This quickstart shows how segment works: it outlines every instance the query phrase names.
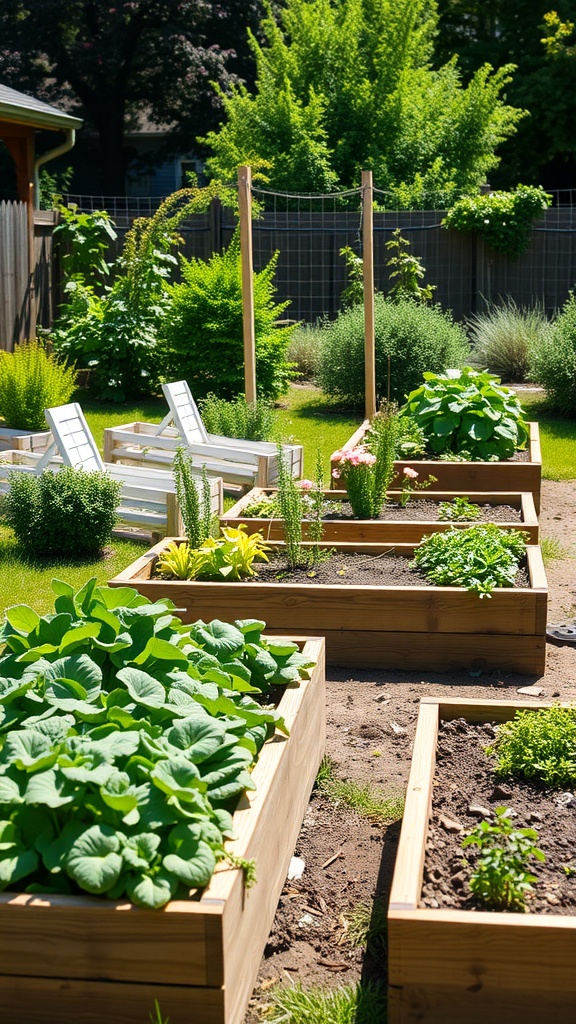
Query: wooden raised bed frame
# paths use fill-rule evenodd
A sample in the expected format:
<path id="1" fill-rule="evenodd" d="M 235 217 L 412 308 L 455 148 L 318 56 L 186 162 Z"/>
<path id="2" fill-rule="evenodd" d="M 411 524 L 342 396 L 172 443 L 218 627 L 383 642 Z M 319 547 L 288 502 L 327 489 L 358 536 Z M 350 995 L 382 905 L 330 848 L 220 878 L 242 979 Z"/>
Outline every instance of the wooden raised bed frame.
<path id="1" fill-rule="evenodd" d="M 534 709 L 550 705 L 532 701 L 504 701 L 444 700 L 429 697 L 421 701 L 404 814 L 390 899 L 388 927 L 389 953 L 389 1024 L 484 1024 L 491 1019 L 499 1024 L 569 1024 L 576 1012 L 576 916 L 419 908 L 431 802 L 439 721 L 463 717 L 471 722 L 508 721 L 518 709 Z"/>
<path id="2" fill-rule="evenodd" d="M 365 520 L 349 519 L 328 519 L 324 521 L 323 540 L 327 542 L 349 542 L 398 543 L 418 544 L 423 537 L 435 532 L 445 531 L 452 527 L 465 528 L 474 525 L 475 521 L 459 521 L 390 519 L 386 520 L 372 519 Z M 254 488 L 245 495 L 232 507 L 220 517 L 220 525 L 237 527 L 244 523 L 249 533 L 260 531 L 266 539 L 276 541 L 284 539 L 283 525 L 281 519 L 246 517 L 243 512 L 251 502 L 277 493 L 277 488 Z M 476 503 L 498 505 L 507 504 L 520 511 L 521 521 L 497 522 L 498 527 L 525 530 L 530 544 L 537 544 L 539 539 L 538 520 L 531 491 L 522 493 L 468 494 L 469 500 Z M 414 500 L 451 501 L 457 496 L 455 492 L 425 491 L 414 494 Z M 324 494 L 327 500 L 337 503 L 347 501 L 348 497 L 346 490 L 324 490 Z M 389 500 L 398 501 L 401 491 L 390 491 Z M 303 537 L 308 538 L 308 523 L 303 521 Z"/>
<path id="3" fill-rule="evenodd" d="M 229 846 L 235 854 L 256 860 L 257 882 L 246 891 L 241 870 L 220 866 L 209 885 L 191 901 L 172 901 L 162 910 L 150 911 L 89 896 L 79 897 L 0 894 L 0 1001 L 5 1024 L 103 1024 L 145 1024 L 154 1010 L 154 999 L 173 1024 L 241 1024 L 247 1006 L 324 747 L 325 731 L 324 640 L 310 637 L 303 650 L 317 663 L 310 680 L 287 688 L 278 704 L 290 730 L 288 739 L 279 735 L 264 746 L 252 774 L 258 788 L 242 798 L 234 817 L 235 840 Z"/>
<path id="4" fill-rule="evenodd" d="M 25 430 L 20 430 L 8 427 L 0 427 L 0 461 L 2 458 L 2 452 L 8 450 L 13 450 L 33 452 L 43 452 L 51 444 L 53 439 L 50 431 L 33 432 Z"/>
<path id="5" fill-rule="evenodd" d="M 170 539 L 164 539 L 108 583 L 112 586 L 131 586 L 153 601 L 165 596 L 173 601 L 184 621 L 254 617 L 263 619 L 272 633 L 320 635 L 326 637 L 326 658 L 332 664 L 362 668 L 394 668 L 414 670 L 496 669 L 541 675 L 545 668 L 547 584 L 539 546 L 527 547 L 531 588 L 495 590 L 489 599 L 456 587 L 414 586 L 360 586 L 247 581 L 234 583 L 167 580 L 152 577 L 156 560 Z M 389 550 L 389 545 L 340 543 L 326 546 L 344 554 L 354 551 L 375 557 Z M 396 554 L 413 555 L 414 545 L 393 545 Z"/>
<path id="6" fill-rule="evenodd" d="M 394 478 L 393 483 L 398 486 L 403 467 L 410 467 L 419 473 L 419 479 L 424 480 L 431 474 L 438 479 L 434 485 L 438 490 L 451 491 L 465 496 L 470 492 L 481 493 L 530 491 L 533 495 L 536 512 L 540 512 L 541 479 L 542 463 L 538 422 L 529 422 L 528 461 L 519 461 L 483 462 L 479 461 L 469 462 L 434 461 L 413 459 L 398 460 L 394 463 L 398 478 Z M 362 443 L 371 421 L 365 420 L 362 424 L 343 446 L 343 450 L 349 450 Z M 338 487 L 338 480 L 333 478 L 334 485 Z M 332 462 L 332 473 L 336 466 Z"/>

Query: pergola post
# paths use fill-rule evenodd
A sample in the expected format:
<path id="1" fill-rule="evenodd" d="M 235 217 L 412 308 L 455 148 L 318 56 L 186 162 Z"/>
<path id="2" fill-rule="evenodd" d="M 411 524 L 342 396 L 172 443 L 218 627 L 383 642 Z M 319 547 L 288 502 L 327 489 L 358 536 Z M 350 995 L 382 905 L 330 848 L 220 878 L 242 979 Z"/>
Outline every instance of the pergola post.
<path id="1" fill-rule="evenodd" d="M 256 401 L 256 372 L 253 280 L 251 166 L 238 166 L 238 181 L 242 286 L 245 397 L 247 402 L 252 403 Z"/>
<path id="2" fill-rule="evenodd" d="M 366 419 L 372 419 L 376 412 L 375 334 L 374 317 L 374 263 L 373 240 L 373 178 L 372 171 L 362 171 L 362 220 L 364 308 L 365 340 L 365 415 Z"/>

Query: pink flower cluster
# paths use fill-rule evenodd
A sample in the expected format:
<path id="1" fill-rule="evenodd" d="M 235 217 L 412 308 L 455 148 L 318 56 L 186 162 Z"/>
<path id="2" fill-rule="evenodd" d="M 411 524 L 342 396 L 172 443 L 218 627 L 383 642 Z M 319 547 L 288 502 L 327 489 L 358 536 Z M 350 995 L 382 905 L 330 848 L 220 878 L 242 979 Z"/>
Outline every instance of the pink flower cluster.
<path id="1" fill-rule="evenodd" d="M 417 471 L 410 467 L 403 467 L 403 476 L 409 479 L 415 480 L 419 475 Z"/>
<path id="2" fill-rule="evenodd" d="M 345 472 L 348 466 L 373 466 L 376 461 L 376 456 L 366 450 L 363 444 L 359 444 L 355 449 L 349 449 L 345 452 L 342 448 L 332 456 L 332 461 L 337 462 L 340 466 L 340 470 L 334 470 L 333 476 L 338 477 Z"/>
<path id="3" fill-rule="evenodd" d="M 311 480 L 307 479 L 303 479 L 298 481 L 298 485 L 302 490 L 306 492 L 311 490 L 315 488 L 315 483 Z"/>

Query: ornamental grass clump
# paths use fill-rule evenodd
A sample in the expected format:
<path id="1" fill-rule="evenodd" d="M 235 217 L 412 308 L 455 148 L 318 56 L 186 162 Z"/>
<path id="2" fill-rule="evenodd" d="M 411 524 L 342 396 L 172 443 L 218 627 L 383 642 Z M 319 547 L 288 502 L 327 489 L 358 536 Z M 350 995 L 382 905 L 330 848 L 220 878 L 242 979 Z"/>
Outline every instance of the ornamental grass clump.
<path id="1" fill-rule="evenodd" d="M 51 354 L 36 340 L 31 340 L 16 346 L 13 352 L 0 351 L 0 416 L 10 428 L 26 430 L 47 430 L 44 409 L 67 403 L 72 395 L 75 387 L 76 370 Z"/>
<path id="2" fill-rule="evenodd" d="M 250 772 L 266 739 L 287 728 L 280 712 L 254 699 L 274 686 L 290 684 L 309 677 L 312 664 L 290 640 L 268 641 L 261 636 L 265 623 L 256 619 L 183 625 L 169 599 L 152 603 L 131 588 L 98 587 L 92 578 L 77 593 L 67 582 L 53 580 L 54 611 L 42 617 L 25 604 L 9 608 L 0 635 L 0 857 L 0 890 L 96 895 L 119 901 L 124 898 L 152 910 L 206 885 L 219 861 L 244 869 L 253 880 L 254 865 L 227 852 L 223 843 L 233 837 L 232 813 L 240 794 L 256 788 Z"/>
<path id="3" fill-rule="evenodd" d="M 408 395 L 404 409 L 424 429 L 429 453 L 440 457 L 463 456 L 470 460 L 497 461 L 510 458 L 516 450 L 525 448 L 528 438 L 528 429 L 521 404 L 513 391 L 501 385 L 499 377 L 466 366 L 463 370 L 451 369 L 443 373 L 424 373 L 424 383 Z"/>
<path id="4" fill-rule="evenodd" d="M 424 539 L 416 550 L 411 564 L 423 572 L 428 580 L 437 585 L 461 587 L 479 593 L 480 597 L 490 597 L 493 589 L 513 587 L 520 564 L 526 553 L 526 534 L 520 531 L 506 531 L 492 524 L 479 524 L 465 529 L 434 533 Z"/>

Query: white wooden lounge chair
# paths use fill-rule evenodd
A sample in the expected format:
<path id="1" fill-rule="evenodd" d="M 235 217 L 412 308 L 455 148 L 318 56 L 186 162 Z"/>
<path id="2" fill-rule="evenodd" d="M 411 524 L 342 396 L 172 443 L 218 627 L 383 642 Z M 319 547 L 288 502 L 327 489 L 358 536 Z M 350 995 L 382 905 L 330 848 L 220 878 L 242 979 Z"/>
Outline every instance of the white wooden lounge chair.
<path id="1" fill-rule="evenodd" d="M 147 464 L 155 467 L 170 466 L 177 445 L 185 444 L 195 466 L 205 465 L 208 475 L 222 475 L 225 489 L 272 485 L 278 481 L 278 446 L 270 442 L 254 441 L 208 434 L 186 380 L 162 385 L 169 407 L 169 412 L 160 424 L 137 422 L 106 429 L 104 433 L 104 453 L 106 461 L 137 465 Z M 300 478 L 303 471 L 303 449 L 301 445 L 287 444 L 282 447 L 293 477 Z"/>
<path id="2" fill-rule="evenodd" d="M 9 472 L 20 471 L 40 474 L 45 468 L 56 472 L 63 464 L 88 471 L 108 471 L 113 479 L 120 481 L 122 486 L 118 517 L 123 522 L 144 528 L 155 534 L 182 535 L 183 529 L 173 474 L 166 471 L 109 464 L 103 461 L 80 406 L 76 402 L 44 411 L 54 439 L 52 445 L 41 455 L 16 451 L 3 452 L 0 464 L 0 492 L 9 488 Z M 216 478 L 210 480 L 212 511 L 218 515 L 222 508 L 222 481 Z"/>

